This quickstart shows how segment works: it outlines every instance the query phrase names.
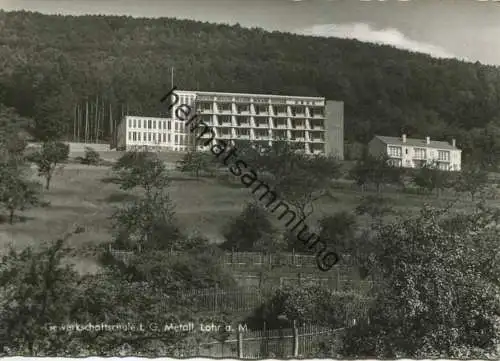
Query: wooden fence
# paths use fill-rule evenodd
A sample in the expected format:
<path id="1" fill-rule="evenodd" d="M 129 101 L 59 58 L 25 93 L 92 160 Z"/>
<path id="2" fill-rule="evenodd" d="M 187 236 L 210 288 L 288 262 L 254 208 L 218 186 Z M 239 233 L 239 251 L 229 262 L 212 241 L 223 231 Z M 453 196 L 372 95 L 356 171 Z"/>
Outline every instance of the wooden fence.
<path id="1" fill-rule="evenodd" d="M 250 311 L 260 306 L 272 295 L 276 292 L 278 288 L 273 288 L 263 289 L 251 287 L 242 287 L 235 289 L 217 289 L 219 288 L 186 290 L 177 291 L 175 299 L 182 300 L 188 305 L 193 308 L 193 312 L 199 311 L 212 312 L 216 313 L 221 312 L 235 312 Z M 356 305 L 350 304 L 345 307 L 345 320 L 352 320 L 356 312 Z M 371 300 L 369 297 L 363 297 L 361 303 L 364 315 L 368 313 L 369 304 Z M 347 294 L 342 291 L 337 294 Z"/>
<path id="2" fill-rule="evenodd" d="M 235 269 L 234 277 L 240 285 L 262 288 L 272 286 L 285 286 L 322 285 L 333 290 L 344 291 L 351 289 L 358 289 L 362 291 L 368 291 L 374 283 L 371 281 L 360 280 L 358 276 L 354 271 L 352 267 L 346 266 L 335 266 L 328 274 L 317 271 L 314 256 L 303 255 L 299 255 L 292 253 L 286 253 L 266 255 L 258 252 L 227 252 L 220 258 L 219 262 L 227 267 L 235 267 L 256 266 L 255 272 L 250 272 L 246 269 L 244 273 L 240 273 Z M 127 251 L 115 250 L 110 247 L 109 252 L 116 259 L 125 263 L 128 263 L 136 253 L 132 251 Z M 278 266 L 276 265 L 286 266 L 288 269 L 285 274 L 268 275 L 264 276 L 263 270 L 267 269 L 267 266 Z M 290 268 L 299 271 L 296 273 L 290 273 Z M 171 255 L 182 254 L 179 252 L 170 252 Z M 313 267 L 311 270 L 306 267 Z"/>
<path id="3" fill-rule="evenodd" d="M 282 266 L 305 267 L 317 267 L 315 256 L 309 255 L 304 255 L 293 253 L 286 253 L 266 254 L 258 252 L 225 252 L 220 259 L 220 263 L 234 267 L 251 265 L 262 266 Z M 126 263 L 138 252 L 130 251 L 117 250 L 109 246 L 109 252 L 117 259 Z M 169 251 L 169 254 L 174 255 L 179 255 L 183 252 Z"/>
<path id="4" fill-rule="evenodd" d="M 250 311 L 263 304 L 268 293 L 273 291 L 268 289 L 267 291 L 252 287 L 227 290 L 215 288 L 207 289 L 195 289 L 178 291 L 176 295 L 178 300 L 183 300 L 192 307 L 199 311 L 212 312 L 231 312 Z"/>
<path id="5" fill-rule="evenodd" d="M 182 355 L 182 357 L 220 357 L 246 359 L 277 358 L 281 359 L 293 357 L 294 358 L 303 357 L 311 358 L 321 355 L 322 349 L 327 345 L 331 347 L 332 343 L 340 345 L 344 328 L 332 329 L 316 326 L 304 326 L 284 329 L 274 330 L 248 331 L 244 332 L 239 331 L 230 335 L 224 342 L 218 341 L 207 343 L 200 343 L 197 350 L 193 350 L 190 353 Z"/>

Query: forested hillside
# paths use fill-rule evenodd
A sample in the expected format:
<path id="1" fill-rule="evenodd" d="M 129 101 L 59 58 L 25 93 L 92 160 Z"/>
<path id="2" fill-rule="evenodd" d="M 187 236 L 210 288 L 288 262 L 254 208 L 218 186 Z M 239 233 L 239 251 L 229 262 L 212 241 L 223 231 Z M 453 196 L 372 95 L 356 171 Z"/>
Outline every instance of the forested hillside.
<path id="1" fill-rule="evenodd" d="M 310 37 L 231 26 L 165 18 L 157 19 L 139 19 L 121 16 L 57 16 L 26 12 L 0 12 L 0 103 L 16 109 L 21 116 L 33 118 L 45 124 L 61 121 L 65 123 L 67 136 L 74 137 L 74 117 L 82 118 L 85 112 L 99 120 L 99 128 L 90 132 L 100 139 L 107 139 L 114 122 L 109 121 L 126 111 L 155 115 L 160 111 L 159 99 L 170 88 L 171 68 L 175 67 L 175 83 L 179 88 L 221 91 L 314 95 L 345 101 L 346 141 L 367 142 L 375 133 L 397 136 L 404 130 L 410 137 L 456 138 L 467 155 L 473 147 L 480 147 L 483 158 L 494 158 L 500 151 L 496 141 L 500 122 L 500 68 L 451 60 L 442 60 L 389 47 L 367 44 L 352 40 Z"/>

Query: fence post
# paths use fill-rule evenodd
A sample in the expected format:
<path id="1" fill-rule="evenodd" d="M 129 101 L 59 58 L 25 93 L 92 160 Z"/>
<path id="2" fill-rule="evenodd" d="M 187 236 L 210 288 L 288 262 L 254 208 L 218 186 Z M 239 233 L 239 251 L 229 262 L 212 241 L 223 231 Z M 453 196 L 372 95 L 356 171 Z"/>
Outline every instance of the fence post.
<path id="1" fill-rule="evenodd" d="M 215 310 L 213 311 L 217 312 L 218 310 L 218 296 L 217 298 L 218 292 L 218 285 L 216 282 L 214 290 L 214 306 Z"/>
<path id="2" fill-rule="evenodd" d="M 299 338 L 298 329 L 296 324 L 296 320 L 293 320 L 293 357 L 298 357 L 299 353 Z"/>
<path id="3" fill-rule="evenodd" d="M 299 271 L 298 276 L 298 286 L 301 287 L 302 283 L 301 278 L 301 274 Z"/>
<path id="4" fill-rule="evenodd" d="M 238 358 L 241 359 L 243 358 L 243 338 L 242 331 L 241 333 L 238 329 L 237 336 L 237 341 Z"/>
<path id="5" fill-rule="evenodd" d="M 295 266 L 295 250 L 293 247 L 292 252 L 292 265 Z"/>

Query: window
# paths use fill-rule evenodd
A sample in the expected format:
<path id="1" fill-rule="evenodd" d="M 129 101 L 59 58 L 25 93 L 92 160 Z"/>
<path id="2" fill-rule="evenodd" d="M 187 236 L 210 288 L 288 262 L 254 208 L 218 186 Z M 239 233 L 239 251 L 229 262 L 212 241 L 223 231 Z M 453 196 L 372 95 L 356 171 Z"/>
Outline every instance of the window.
<path id="1" fill-rule="evenodd" d="M 146 132 L 143 132 L 143 141 L 146 141 Z"/>
<path id="2" fill-rule="evenodd" d="M 137 126 L 136 119 L 133 119 L 133 128 L 137 128 L 135 127 Z"/>
<path id="3" fill-rule="evenodd" d="M 166 128 L 166 121 L 162 121 L 163 128 L 161 129 L 165 130 Z"/>
<path id="4" fill-rule="evenodd" d="M 137 140 L 136 132 L 132 132 L 132 140 L 135 141 Z"/>
<path id="5" fill-rule="evenodd" d="M 165 144 L 166 140 L 166 133 L 163 133 L 163 141 Z"/>
<path id="6" fill-rule="evenodd" d="M 130 132 L 128 132 L 128 139 L 129 141 L 132 140 L 132 133 Z"/>
<path id="7" fill-rule="evenodd" d="M 140 141 L 141 141 L 141 133 L 139 132 L 137 132 L 137 140 Z"/>
<path id="8" fill-rule="evenodd" d="M 132 120 L 130 119 L 128 119 L 128 127 L 132 127 Z"/>
<path id="9" fill-rule="evenodd" d="M 151 129 L 152 123 L 151 119 L 149 119 L 148 122 L 148 129 Z"/>
<path id="10" fill-rule="evenodd" d="M 153 129 L 156 129 L 156 121 L 153 121 Z"/>
<path id="11" fill-rule="evenodd" d="M 400 147 L 393 146 L 389 146 L 388 151 L 389 156 L 394 157 L 401 157 L 402 153 L 402 148 Z"/>
<path id="12" fill-rule="evenodd" d="M 141 119 L 138 119 L 138 128 L 141 128 Z"/>
<path id="13" fill-rule="evenodd" d="M 167 126 L 169 131 L 170 129 L 171 131 L 171 123 L 169 120 Z"/>
<path id="14" fill-rule="evenodd" d="M 150 143 L 151 139 L 151 133 L 148 133 L 148 140 Z"/>
<path id="15" fill-rule="evenodd" d="M 425 159 L 426 157 L 426 149 L 422 148 L 414 148 L 414 154 L 415 158 L 421 159 Z"/>
<path id="16" fill-rule="evenodd" d="M 168 136 L 168 142 L 171 142 L 171 135 L 170 134 L 166 135 Z M 170 124 L 170 123 L 169 122 L 169 124 Z"/>
<path id="17" fill-rule="evenodd" d="M 441 170 L 449 170 L 449 168 L 448 164 L 444 163 L 439 163 L 438 168 Z"/>
<path id="18" fill-rule="evenodd" d="M 156 133 L 154 133 L 152 134 L 153 140 L 153 142 L 156 142 Z"/>
<path id="19" fill-rule="evenodd" d="M 448 151 L 438 151 L 438 160 L 443 161 L 449 161 L 450 159 L 450 152 Z"/>
<path id="20" fill-rule="evenodd" d="M 178 144 L 178 137 L 179 136 L 175 135 L 174 142 L 176 144 Z"/>
<path id="21" fill-rule="evenodd" d="M 158 142 L 161 142 L 161 133 L 158 133 Z"/>

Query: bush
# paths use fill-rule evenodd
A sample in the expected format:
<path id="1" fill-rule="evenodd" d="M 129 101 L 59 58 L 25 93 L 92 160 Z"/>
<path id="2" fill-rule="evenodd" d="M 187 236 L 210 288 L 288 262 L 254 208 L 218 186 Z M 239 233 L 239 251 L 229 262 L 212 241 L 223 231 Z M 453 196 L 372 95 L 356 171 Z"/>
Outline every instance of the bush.
<path id="1" fill-rule="evenodd" d="M 85 157 L 81 158 L 80 156 L 78 159 L 81 164 L 90 165 L 98 165 L 100 164 L 102 160 L 99 153 L 92 148 L 90 147 L 85 147 Z"/>
<path id="2" fill-rule="evenodd" d="M 271 298 L 255 311 L 253 315 L 246 320 L 250 328 L 258 329 L 262 328 L 262 324 L 265 322 L 268 329 L 276 329 L 282 327 L 290 327 L 290 325 L 283 324 L 284 317 L 289 321 L 295 320 L 299 325 L 304 324 L 314 324 L 326 327 L 339 328 L 349 325 L 354 322 L 359 323 L 366 319 L 371 300 L 360 294 L 352 292 L 338 292 L 326 289 L 321 286 L 313 285 L 315 286 L 295 287 L 285 287 L 278 290 Z"/>

